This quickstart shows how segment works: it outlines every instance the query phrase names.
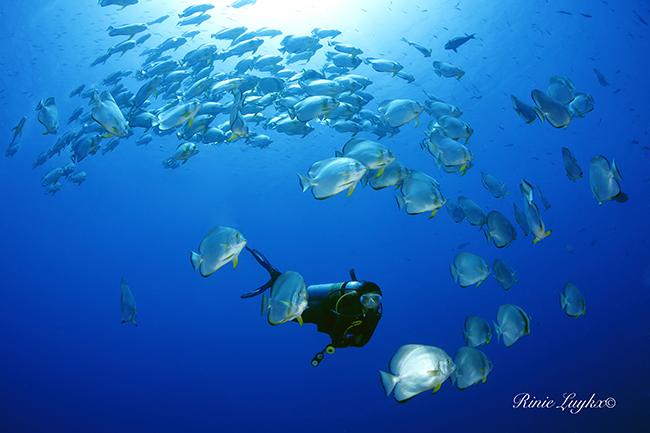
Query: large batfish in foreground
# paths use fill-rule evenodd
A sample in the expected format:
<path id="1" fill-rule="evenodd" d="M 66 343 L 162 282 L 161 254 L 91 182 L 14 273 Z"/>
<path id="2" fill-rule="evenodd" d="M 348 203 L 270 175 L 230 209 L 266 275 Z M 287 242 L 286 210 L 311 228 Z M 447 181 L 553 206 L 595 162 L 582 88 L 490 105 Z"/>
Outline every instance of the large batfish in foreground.
<path id="1" fill-rule="evenodd" d="M 441 385 L 454 371 L 456 367 L 453 361 L 445 351 L 436 347 L 416 344 L 410 344 L 400 347 L 390 360 L 389 369 L 391 374 L 380 371 L 381 382 L 387 397 L 393 392 L 394 399 L 400 403 L 404 403 L 422 392 L 432 389 L 434 393 L 438 391 Z"/>
<path id="2" fill-rule="evenodd" d="M 303 322 L 301 316 L 308 304 L 308 295 L 304 279 L 299 273 L 292 271 L 286 271 L 279 276 L 274 283 L 270 292 L 270 296 L 264 293 L 262 301 L 262 315 L 268 310 L 268 322 L 272 325 L 278 325 L 296 319 L 302 327 Z"/>

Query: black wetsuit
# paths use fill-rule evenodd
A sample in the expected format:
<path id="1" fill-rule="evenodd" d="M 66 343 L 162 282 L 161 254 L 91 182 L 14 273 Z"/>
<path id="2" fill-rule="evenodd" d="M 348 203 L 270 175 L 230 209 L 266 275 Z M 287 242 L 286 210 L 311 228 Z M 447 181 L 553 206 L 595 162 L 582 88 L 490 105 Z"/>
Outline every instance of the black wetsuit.
<path id="1" fill-rule="evenodd" d="M 318 331 L 329 335 L 332 341 L 331 346 L 335 348 L 356 347 L 362 347 L 370 340 L 381 317 L 381 305 L 373 310 L 366 309 L 361 305 L 359 293 L 349 292 L 341 296 L 331 296 L 326 300 L 315 306 L 307 308 L 302 315 L 303 323 L 316 323 Z"/>

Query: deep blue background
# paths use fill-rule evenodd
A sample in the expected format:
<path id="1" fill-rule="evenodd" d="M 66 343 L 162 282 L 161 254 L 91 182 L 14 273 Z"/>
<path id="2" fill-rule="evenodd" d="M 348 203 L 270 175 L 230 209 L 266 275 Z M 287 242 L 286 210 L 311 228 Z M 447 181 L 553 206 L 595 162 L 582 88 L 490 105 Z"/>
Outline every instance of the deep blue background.
<path id="1" fill-rule="evenodd" d="M 56 141 L 36 120 L 37 101 L 54 95 L 60 111 L 60 136 L 73 109 L 87 101 L 67 96 L 78 84 L 97 85 L 112 71 L 140 66 L 142 47 L 90 69 L 91 61 L 124 38 L 108 38 L 107 26 L 149 21 L 169 12 L 173 17 L 153 28 L 146 48 L 192 28 L 176 28 L 177 16 L 191 2 L 144 1 L 123 10 L 60 0 L 1 3 L 0 130 L 7 145 L 21 116 L 28 116 L 17 155 L 0 159 L 0 225 L 2 229 L 0 313 L 0 432 L 255 431 L 464 431 L 471 428 L 486 431 L 648 431 L 650 399 L 649 326 L 650 255 L 648 251 L 649 169 L 647 52 L 649 12 L 646 2 L 473 1 L 411 2 L 362 1 L 343 3 L 302 1 L 299 8 L 265 0 L 239 10 L 217 5 L 200 35 L 173 54 L 178 59 L 224 26 L 272 27 L 289 34 L 307 34 L 315 27 L 334 27 L 344 32 L 336 39 L 362 48 L 365 55 L 399 61 L 417 80 L 410 84 L 362 65 L 354 72 L 372 78 L 370 110 L 389 98 L 410 98 L 424 103 L 424 89 L 461 108 L 475 132 L 470 141 L 475 165 L 464 177 L 442 173 L 419 145 L 430 117 L 423 113 L 417 128 L 411 121 L 395 137 L 381 139 L 407 167 L 424 171 L 440 180 L 444 197 L 468 196 L 487 211 L 497 209 L 513 220 L 512 203 L 522 201 L 517 187 L 522 178 L 540 186 L 553 206 L 541 215 L 553 234 L 535 245 L 520 236 L 509 248 L 497 249 L 466 221 L 457 226 L 443 209 L 432 219 L 398 212 L 392 190 L 361 189 L 321 201 L 301 192 L 295 172 L 306 173 L 312 162 L 333 156 L 350 138 L 314 121 L 316 131 L 303 138 L 268 132 L 275 142 L 261 151 L 241 142 L 200 148 L 200 153 L 178 170 L 162 170 L 161 163 L 179 144 L 174 137 L 157 138 L 145 148 L 133 145 L 141 130 L 106 155 L 96 154 L 77 164 L 89 177 L 80 187 L 66 183 L 54 197 L 44 195 L 39 176 L 68 162 L 68 151 L 33 170 L 33 160 Z M 259 314 L 259 298 L 241 300 L 239 295 L 267 281 L 265 271 L 245 252 L 236 270 L 227 265 L 206 280 L 192 270 L 188 256 L 209 229 L 218 225 L 235 227 L 280 269 L 299 271 L 309 284 L 344 281 L 353 266 L 359 278 L 375 281 L 383 288 L 384 317 L 367 347 L 339 350 L 313 369 L 309 360 L 330 341 L 312 325 L 287 324 L 273 328 Z M 463 343 L 461 331 L 467 314 L 494 320 L 497 308 L 506 302 L 521 306 L 532 318 L 531 332 L 509 349 L 494 340 L 482 349 L 495 365 L 486 382 L 461 392 L 445 383 L 437 395 L 423 393 L 402 406 L 385 397 L 378 375 L 401 345 L 412 343 L 439 346 L 452 356 Z M 527 126 L 511 109 L 510 93 L 529 103 L 532 88 L 545 89 L 551 75 L 568 76 L 580 91 L 593 94 L 597 108 L 561 131 L 537 121 Z M 449 274 L 449 264 L 466 241 L 466 250 L 491 261 L 501 257 L 515 269 L 518 282 L 506 293 L 491 276 L 479 288 L 458 288 Z M 617 162 L 629 202 L 599 204 L 592 198 L 588 178 L 589 160 L 597 153 Z M 616 398 L 614 409 L 585 409 L 575 416 L 557 409 L 513 409 L 512 398 L 520 392 L 556 400 L 573 391 L 581 398 Z M 587 300 L 587 314 L 574 321 L 560 310 L 558 296 L 567 280 L 577 285 Z M 128 281 L 138 306 L 138 327 L 120 323 L 120 279 Z M 501 203 L 481 186 L 480 171 L 487 171 L 506 183 L 510 193 Z M 565 176 L 560 148 L 570 147 L 586 174 L 573 183 Z M 467 71 L 461 81 L 436 77 L 430 64 L 433 59 L 451 62 Z M 464 32 L 478 35 L 455 53 L 443 49 L 445 41 Z M 400 41 L 401 36 L 434 49 L 430 60 Z M 259 54 L 276 54 L 280 38 L 265 41 Z M 324 61 L 323 47 L 306 67 L 319 68 Z M 611 84 L 602 88 L 592 71 L 595 66 Z M 216 67 L 228 73 L 239 59 L 231 59 Z M 141 84 L 130 78 L 124 82 L 135 93 Z"/>

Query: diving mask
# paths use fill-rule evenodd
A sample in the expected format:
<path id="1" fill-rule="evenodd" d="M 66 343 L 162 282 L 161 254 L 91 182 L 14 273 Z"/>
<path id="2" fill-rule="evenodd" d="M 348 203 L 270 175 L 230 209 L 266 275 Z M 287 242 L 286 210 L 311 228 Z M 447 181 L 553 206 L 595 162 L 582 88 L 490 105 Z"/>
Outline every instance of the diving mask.
<path id="1" fill-rule="evenodd" d="M 360 301 L 362 305 L 366 308 L 373 310 L 378 307 L 381 302 L 381 295 L 374 293 L 367 293 L 360 296 Z"/>

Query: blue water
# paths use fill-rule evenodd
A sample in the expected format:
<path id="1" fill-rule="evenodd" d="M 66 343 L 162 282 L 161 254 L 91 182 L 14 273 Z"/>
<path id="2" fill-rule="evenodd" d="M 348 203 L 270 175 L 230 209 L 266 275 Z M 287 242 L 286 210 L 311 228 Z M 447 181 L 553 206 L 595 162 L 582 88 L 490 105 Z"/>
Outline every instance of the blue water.
<path id="1" fill-rule="evenodd" d="M 650 255 L 648 249 L 649 168 L 647 59 L 650 11 L 645 1 L 598 2 L 410 1 L 300 2 L 298 6 L 264 0 L 236 10 L 219 1 L 199 35 L 171 55 L 176 59 L 207 41 L 226 49 L 227 43 L 209 38 L 210 33 L 235 25 L 281 29 L 282 36 L 266 40 L 257 54 L 275 54 L 284 34 L 309 34 L 314 27 L 332 27 L 343 33 L 335 39 L 362 48 L 365 55 L 397 61 L 416 79 L 412 84 L 362 65 L 354 71 L 374 81 L 366 90 L 376 97 L 366 108 L 375 111 L 382 100 L 400 98 L 425 102 L 424 89 L 459 107 L 475 132 L 468 144 L 476 159 L 465 177 L 443 173 L 420 147 L 430 115 L 402 126 L 398 134 L 380 140 L 407 166 L 438 178 L 445 198 L 466 195 L 487 211 L 498 210 L 513 221 L 512 202 L 522 203 L 518 185 L 522 178 L 540 186 L 553 206 L 541 215 L 553 234 L 536 244 L 520 232 L 509 248 L 497 249 L 473 225 L 455 223 L 443 208 L 433 219 L 398 211 L 392 188 L 377 191 L 359 186 L 348 199 L 345 192 L 321 202 L 300 190 L 296 172 L 306 173 L 312 163 L 335 155 L 350 137 L 314 121 L 315 131 L 303 138 L 250 127 L 274 139 L 267 149 L 250 148 L 241 140 L 217 146 L 199 145 L 200 152 L 179 169 L 166 171 L 160 164 L 180 143 L 174 136 L 157 137 L 145 147 L 134 146 L 142 128 L 109 153 L 92 155 L 77 164 L 89 177 L 80 187 L 66 182 L 54 196 L 45 195 L 40 179 L 49 169 L 69 163 L 69 149 L 32 170 L 37 155 L 53 146 L 57 136 L 45 135 L 34 110 L 39 100 L 55 96 L 60 114 L 59 136 L 79 124 L 64 125 L 74 109 L 89 102 L 68 94 L 81 84 L 103 88 L 100 81 L 115 70 L 140 67 L 142 51 L 194 27 L 176 27 L 177 16 L 190 1 L 143 1 L 118 12 L 117 6 L 101 7 L 94 2 L 36 1 L 1 3 L 0 131 L 7 146 L 21 117 L 28 116 L 16 155 L 0 159 L 2 250 L 2 288 L 0 292 L 0 432 L 405 431 L 647 431 L 650 381 L 649 330 Z M 308 284 L 346 281 L 349 270 L 382 286 L 384 315 L 371 341 L 363 348 L 339 349 L 314 369 L 309 362 L 330 340 L 309 324 L 288 323 L 273 327 L 260 314 L 260 298 L 239 298 L 269 278 L 245 250 L 235 270 L 228 264 L 206 279 L 193 272 L 188 255 L 214 226 L 235 227 L 279 269 L 300 271 Z M 531 331 L 508 349 L 496 340 L 481 348 L 495 366 L 485 382 L 460 392 L 446 381 L 438 393 L 425 392 L 402 405 L 385 396 L 377 370 L 387 371 L 390 358 L 404 343 L 437 346 L 452 356 L 464 343 L 461 332 L 466 315 L 478 315 L 492 322 L 500 304 L 517 304 L 532 317 Z M 559 130 L 539 121 L 526 125 L 511 108 L 510 93 L 529 103 L 532 88 L 545 90 L 550 76 L 568 76 L 580 91 L 593 95 L 596 109 Z M 518 282 L 506 293 L 491 275 L 478 287 L 460 288 L 449 275 L 449 264 L 467 241 L 466 250 L 491 261 L 501 257 L 515 269 Z M 617 162 L 629 201 L 597 203 L 589 189 L 588 162 L 597 153 Z M 90 69 L 91 61 L 125 38 L 107 36 L 107 26 L 150 21 L 168 12 L 171 18 L 150 28 L 153 35 L 144 45 Z M 616 400 L 613 408 L 585 408 L 575 415 L 560 409 L 514 408 L 513 398 L 520 393 L 561 403 L 564 394 L 575 393 L 577 399 Z M 575 320 L 559 309 L 558 294 L 569 280 L 578 286 L 587 300 L 587 314 Z M 127 280 L 138 306 L 137 326 L 120 323 L 120 279 Z M 506 184 L 511 195 L 499 202 L 481 185 L 481 170 L 493 174 Z M 574 183 L 565 176 L 560 149 L 570 147 L 586 174 Z M 467 72 L 460 81 L 433 74 L 432 59 L 453 63 Z M 449 39 L 467 32 L 478 36 L 454 52 L 442 49 Z M 319 69 L 324 63 L 325 46 L 305 65 L 299 63 L 289 67 Z M 429 59 L 399 40 L 404 37 L 434 50 Z M 239 58 L 217 63 L 215 71 L 230 72 Z M 133 93 L 142 85 L 131 76 L 122 81 Z M 601 87 L 592 68 L 600 69 L 611 85 Z M 213 125 L 229 120 L 223 113 Z"/>

